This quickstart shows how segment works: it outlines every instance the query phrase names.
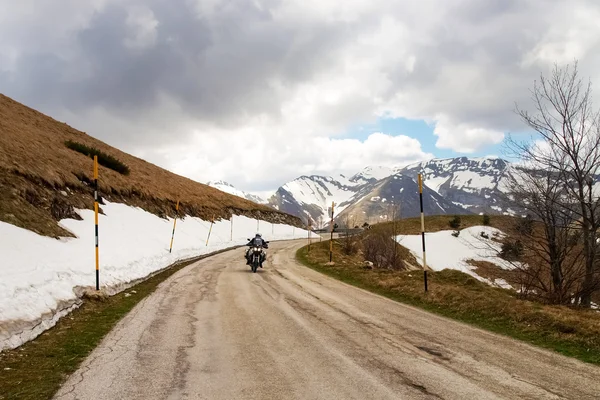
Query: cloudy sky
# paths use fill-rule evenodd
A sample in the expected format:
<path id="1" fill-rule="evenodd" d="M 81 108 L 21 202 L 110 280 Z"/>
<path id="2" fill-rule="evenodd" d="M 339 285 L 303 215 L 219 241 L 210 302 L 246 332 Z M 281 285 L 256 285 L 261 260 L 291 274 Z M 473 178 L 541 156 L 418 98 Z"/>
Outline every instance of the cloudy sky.
<path id="1" fill-rule="evenodd" d="M 200 181 L 223 179 L 242 189 L 260 192 L 276 189 L 282 183 L 303 174 L 355 173 L 367 165 L 401 165 L 432 157 L 502 155 L 501 143 L 506 132 L 526 132 L 513 111 L 515 102 L 526 107 L 533 80 L 555 63 L 564 64 L 579 59 L 581 74 L 594 80 L 600 72 L 600 4 L 597 0 L 342 0 L 0 0 L 0 91 L 115 146 L 178 173 Z"/>

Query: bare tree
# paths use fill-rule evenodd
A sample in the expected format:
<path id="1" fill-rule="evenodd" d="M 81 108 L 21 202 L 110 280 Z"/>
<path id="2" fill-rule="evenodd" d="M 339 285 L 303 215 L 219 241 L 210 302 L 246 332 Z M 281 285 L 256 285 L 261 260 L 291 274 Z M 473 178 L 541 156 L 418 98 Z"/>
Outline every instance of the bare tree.
<path id="1" fill-rule="evenodd" d="M 517 277 L 526 293 L 531 292 L 543 297 L 549 302 L 559 304 L 569 304 L 581 295 L 581 283 L 584 275 L 582 246 L 576 240 L 580 230 L 576 228 L 574 214 L 566 211 L 563 204 L 568 200 L 568 193 L 555 171 L 518 168 L 513 171 L 510 177 L 509 191 L 517 205 L 531 217 L 517 222 L 510 235 L 513 239 L 509 239 L 503 244 L 501 257 L 512 261 L 518 261 L 513 264 L 518 272 Z M 521 253 L 512 260 L 505 254 L 510 246 Z"/>
<path id="2" fill-rule="evenodd" d="M 350 230 L 356 225 L 356 218 L 352 215 L 347 214 L 345 217 L 343 222 L 345 226 L 345 234 L 342 241 L 342 251 L 347 255 L 351 255 L 356 253 L 358 249 L 356 238 L 352 234 Z"/>
<path id="3" fill-rule="evenodd" d="M 398 205 L 392 202 L 386 208 L 388 222 L 375 227 L 365 232 L 362 238 L 362 246 L 365 259 L 374 263 L 374 266 L 378 268 L 397 269 L 404 269 L 405 265 L 400 248 L 400 246 L 396 239 L 398 235 L 398 221 L 400 217 L 400 210 Z"/>
<path id="4" fill-rule="evenodd" d="M 543 197 L 550 195 L 546 200 L 554 204 L 568 218 L 576 217 L 581 233 L 585 266 L 580 302 L 583 306 L 590 307 L 592 294 L 599 288 L 596 238 L 600 224 L 599 202 L 593 191 L 593 183 L 600 171 L 600 125 L 599 112 L 593 109 L 590 83 L 584 84 L 580 77 L 576 65 L 563 68 L 555 67 L 548 79 L 543 76 L 533 85 L 532 96 L 535 112 L 529 112 L 517 106 L 517 112 L 526 124 L 540 135 L 541 140 L 519 143 L 510 139 L 510 146 L 525 163 L 538 169 L 549 171 L 552 182 L 539 190 L 538 194 Z M 553 277 L 558 284 L 557 268 L 555 268 Z M 553 188 L 550 194 L 544 189 Z M 557 198 L 552 195 L 562 193 Z M 546 204 L 545 200 L 537 204 Z"/>

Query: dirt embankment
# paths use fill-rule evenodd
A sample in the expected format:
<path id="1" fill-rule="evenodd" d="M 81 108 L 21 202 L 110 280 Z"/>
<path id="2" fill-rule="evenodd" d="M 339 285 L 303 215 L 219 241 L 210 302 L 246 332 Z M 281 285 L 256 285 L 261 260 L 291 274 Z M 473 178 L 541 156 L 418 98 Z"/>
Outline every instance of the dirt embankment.
<path id="1" fill-rule="evenodd" d="M 99 191 L 103 199 L 139 207 L 161 217 L 174 216 L 176 201 L 181 201 L 180 213 L 208 220 L 228 219 L 233 213 L 272 222 L 301 226 L 301 222 L 298 218 L 226 193 L 175 174 L 117 149 L 67 125 L 36 111 L 0 94 L 0 220 L 52 237 L 70 235 L 56 223 L 62 218 L 79 218 L 75 209 L 93 209 L 92 184 L 92 161 L 90 157 L 68 148 L 65 143 L 69 141 L 96 149 L 126 165 L 130 172 L 126 175 L 100 165 Z"/>

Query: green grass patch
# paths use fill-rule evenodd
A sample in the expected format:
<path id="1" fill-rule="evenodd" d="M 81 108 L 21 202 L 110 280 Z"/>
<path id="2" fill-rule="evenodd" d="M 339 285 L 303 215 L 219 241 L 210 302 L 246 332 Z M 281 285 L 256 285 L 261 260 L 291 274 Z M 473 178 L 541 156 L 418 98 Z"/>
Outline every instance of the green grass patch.
<path id="1" fill-rule="evenodd" d="M 403 303 L 418 307 L 428 311 L 536 345 L 593 364 L 600 365 L 600 313 L 592 310 L 575 309 L 562 306 L 551 306 L 520 299 L 514 291 L 492 287 L 462 272 L 453 270 L 445 270 L 437 272 L 428 272 L 429 292 L 424 292 L 423 271 L 394 271 L 363 268 L 363 261 L 360 256 L 351 257 L 345 256 L 340 251 L 341 245 L 334 240 L 334 265 L 327 265 L 329 258 L 329 241 L 311 245 L 310 253 L 306 246 L 298 250 L 296 256 L 300 263 L 317 271 L 346 283 Z"/>
<path id="2" fill-rule="evenodd" d="M 122 318 L 144 298 L 153 292 L 159 284 L 181 269 L 208 255 L 183 263 L 177 264 L 118 294 L 110 297 L 96 296 L 85 298 L 82 306 L 58 321 L 57 325 L 33 340 L 16 349 L 0 353 L 0 400 L 51 399 L 69 375 L 76 371 L 81 363 Z"/>
<path id="3" fill-rule="evenodd" d="M 130 171 L 129 167 L 119 160 L 114 157 L 99 150 L 93 147 L 88 146 L 81 143 L 69 140 L 64 143 L 69 149 L 73 150 L 92 158 L 97 155 L 98 159 L 98 163 L 103 166 L 107 168 L 111 169 L 123 175 L 129 175 Z"/>

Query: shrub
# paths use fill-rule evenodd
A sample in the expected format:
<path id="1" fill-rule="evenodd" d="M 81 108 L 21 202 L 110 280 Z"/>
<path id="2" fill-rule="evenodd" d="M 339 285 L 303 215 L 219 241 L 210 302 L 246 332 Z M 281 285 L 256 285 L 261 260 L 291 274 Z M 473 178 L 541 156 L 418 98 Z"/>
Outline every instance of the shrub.
<path id="1" fill-rule="evenodd" d="M 403 257 L 401 247 L 391 236 L 385 229 L 375 230 L 374 229 L 368 234 L 362 237 L 361 243 L 363 250 L 363 254 L 365 259 L 372 262 L 376 268 L 383 268 L 396 270 L 403 269 L 404 267 Z"/>
<path id="2" fill-rule="evenodd" d="M 450 221 L 449 222 L 449 226 L 454 229 L 457 230 L 460 228 L 461 224 L 461 217 L 457 215 Z"/>
<path id="3" fill-rule="evenodd" d="M 130 171 L 129 167 L 116 158 L 97 149 L 74 141 L 69 140 L 64 143 L 69 149 L 73 150 L 92 158 L 97 155 L 98 159 L 98 163 L 103 166 L 124 175 L 129 175 Z"/>
<path id="4" fill-rule="evenodd" d="M 489 226 L 490 224 L 490 216 L 486 214 L 483 214 L 483 225 L 485 226 Z"/>
<path id="5" fill-rule="evenodd" d="M 525 218 L 521 218 L 516 222 L 516 226 L 515 227 L 518 233 L 524 236 L 530 236 L 533 232 L 533 227 L 534 221 L 531 215 L 528 214 Z"/>
<path id="6" fill-rule="evenodd" d="M 500 257 L 508 261 L 518 261 L 523 254 L 523 243 L 519 240 L 514 241 L 508 241 L 502 244 L 500 255 Z"/>

